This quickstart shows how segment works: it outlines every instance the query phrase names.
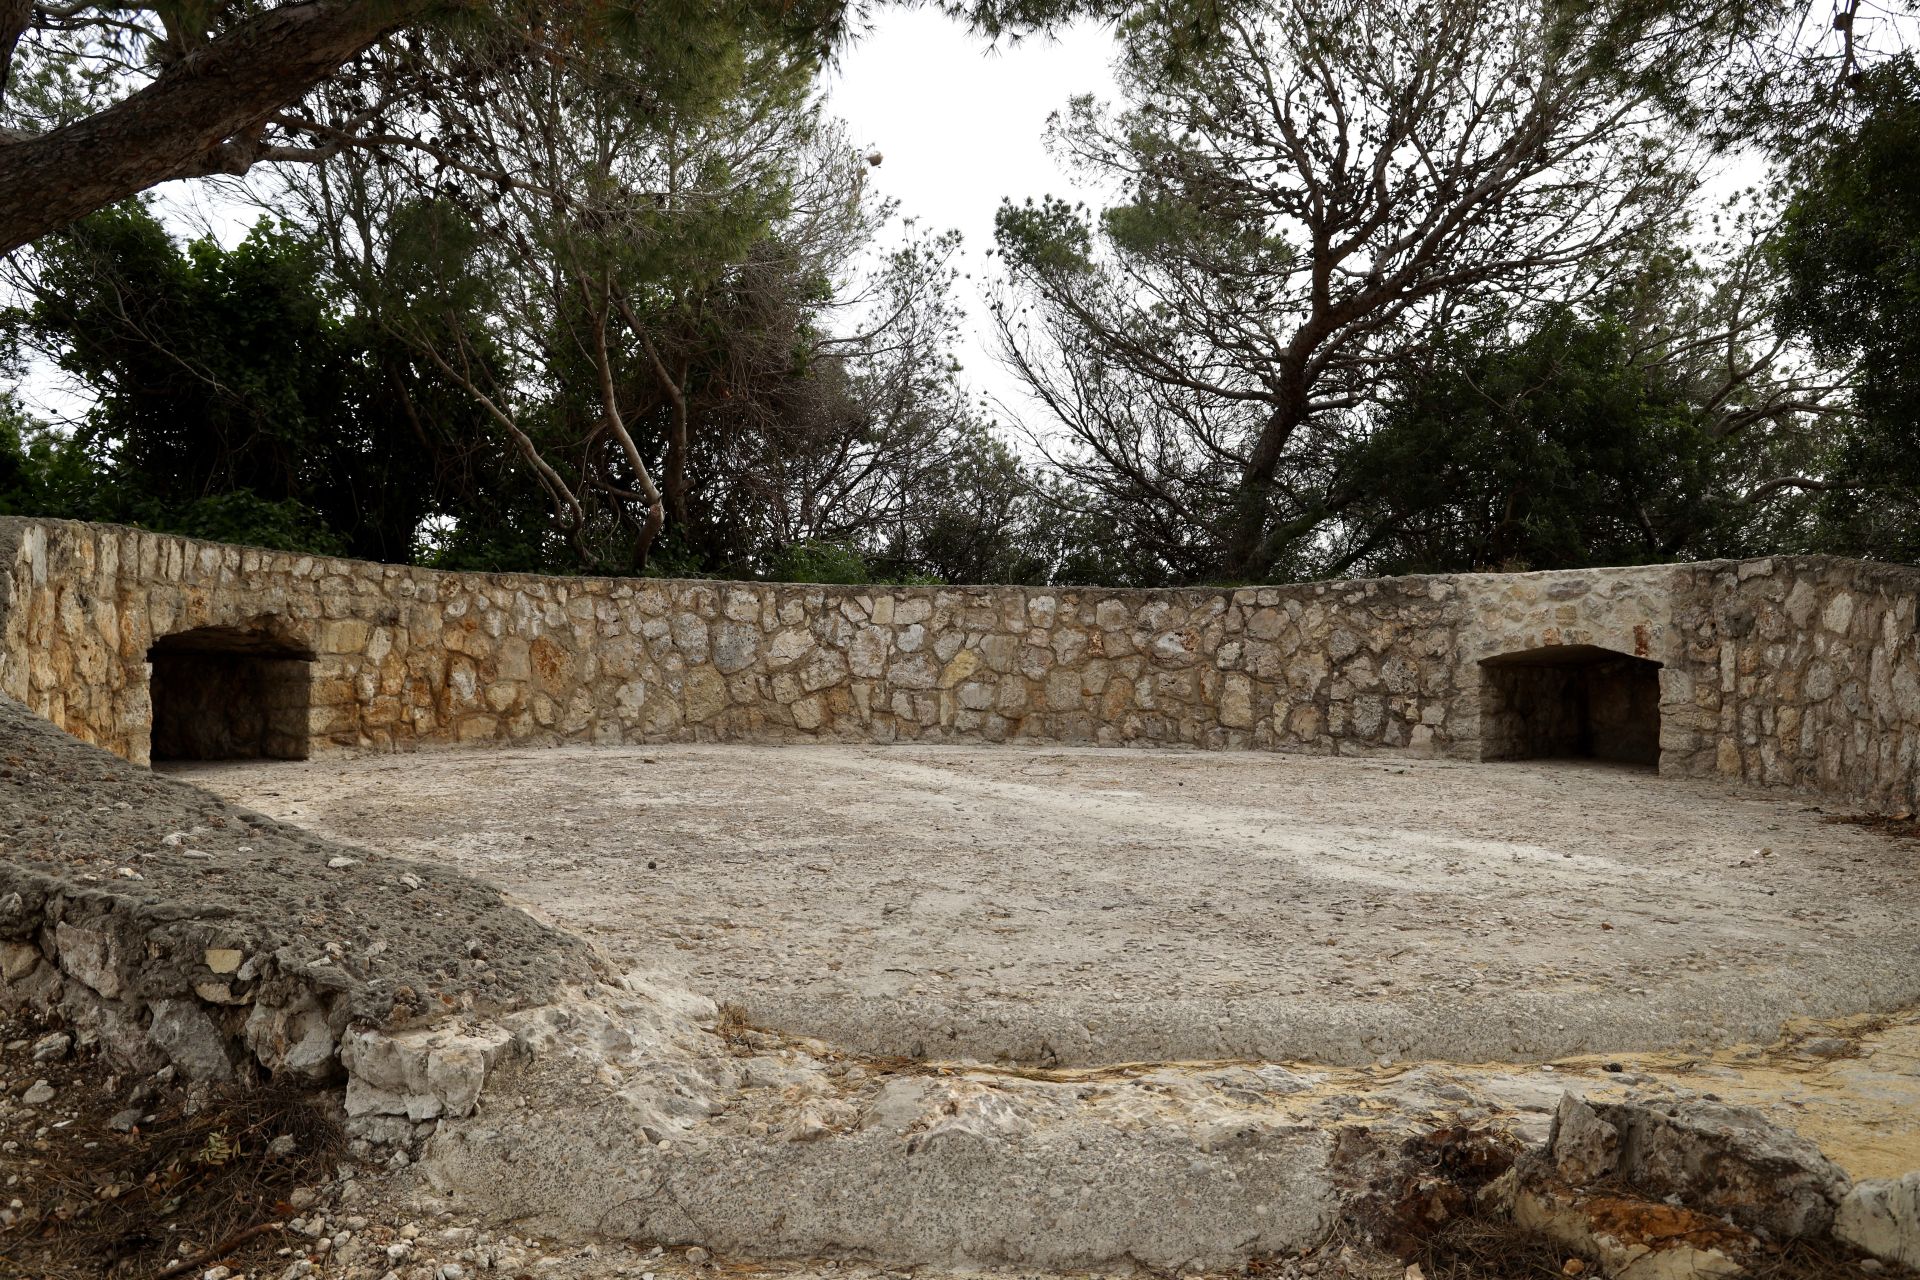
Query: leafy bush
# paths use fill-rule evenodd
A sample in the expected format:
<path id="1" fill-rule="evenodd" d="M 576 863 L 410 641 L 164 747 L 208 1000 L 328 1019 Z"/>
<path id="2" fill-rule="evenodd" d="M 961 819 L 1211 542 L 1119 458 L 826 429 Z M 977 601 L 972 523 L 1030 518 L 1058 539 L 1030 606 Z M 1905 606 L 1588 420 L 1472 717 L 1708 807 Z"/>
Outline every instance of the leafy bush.
<path id="1" fill-rule="evenodd" d="M 842 545 L 823 542 L 797 542 L 783 547 L 773 557 L 767 576 L 771 581 L 841 585 L 866 585 L 873 581 L 869 568 L 863 556 L 855 549 Z"/>

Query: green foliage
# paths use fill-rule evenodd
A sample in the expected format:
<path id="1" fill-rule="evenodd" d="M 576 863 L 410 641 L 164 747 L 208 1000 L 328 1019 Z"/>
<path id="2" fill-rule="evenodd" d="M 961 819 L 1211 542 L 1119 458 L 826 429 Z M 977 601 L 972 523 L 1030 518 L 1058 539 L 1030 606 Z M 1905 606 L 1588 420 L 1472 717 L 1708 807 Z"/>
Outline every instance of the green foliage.
<path id="1" fill-rule="evenodd" d="M 1835 483 L 1820 505 L 1816 546 L 1831 551 L 1920 563 L 1920 64 L 1910 54 L 1878 66 L 1862 77 L 1858 90 L 1863 116 L 1851 133 L 1825 144 L 1809 163 L 1772 248 L 1787 280 L 1782 312 L 1782 327 L 1811 341 L 1818 356 L 1854 373 L 1857 422 L 1837 448 Z"/>
<path id="2" fill-rule="evenodd" d="M 124 522 L 196 538 L 273 549 L 337 555 L 348 553 L 347 542 L 324 524 L 317 514 L 295 499 L 267 500 L 246 489 L 200 497 L 182 506 L 169 506 L 152 500 L 124 502 L 120 517 Z"/>
<path id="3" fill-rule="evenodd" d="M 1345 572 L 1355 561 L 1347 508 L 1364 498 L 1340 468 L 1356 466 L 1352 445 L 1380 429 L 1379 406 L 1404 371 L 1432 359 L 1465 326 L 1491 333 L 1509 308 L 1597 294 L 1649 245 L 1683 235 L 1693 159 L 1662 115 L 1661 93 L 1700 68 L 1719 18 L 1689 33 L 1677 11 L 1654 0 L 1398 3 L 1351 6 L 1335 14 L 1288 0 L 1140 0 L 1120 24 L 1119 105 L 1076 99 L 1049 138 L 1104 206 L 1096 216 L 1056 199 L 1001 210 L 997 231 L 1009 279 L 994 313 L 1003 353 L 1052 419 L 1050 451 L 1079 492 L 1071 505 L 1110 523 L 1100 559 L 1143 581 L 1267 580 Z"/>
<path id="4" fill-rule="evenodd" d="M 95 214 L 38 247 L 30 303 L 0 314 L 0 325 L 53 355 L 61 369 L 99 392 L 98 404 L 70 441 L 43 446 L 68 469 L 62 499 L 74 514 L 250 543 L 404 560 L 430 500 L 432 467 L 420 434 L 406 421 L 414 379 L 380 352 L 367 331 L 335 308 L 310 245 L 286 229 L 263 221 L 231 251 L 208 239 L 178 246 L 144 206 L 131 202 Z M 82 458 L 96 475 L 90 489 L 72 477 Z"/>
<path id="5" fill-rule="evenodd" d="M 1084 206 L 1076 206 L 1049 195 L 1037 204 L 1030 199 L 1020 206 L 1005 201 L 995 215 L 996 243 L 1010 261 L 1029 268 L 1069 274 L 1083 274 L 1091 270 L 1092 235 Z"/>
<path id="6" fill-rule="evenodd" d="M 864 585 L 873 581 L 864 557 L 854 548 L 833 543 L 798 542 L 780 549 L 773 558 L 767 576 L 769 580 L 780 582 L 852 585 Z"/>
<path id="7" fill-rule="evenodd" d="M 36 426 L 10 397 L 0 393 L 0 515 L 34 515 L 72 519 L 91 519 L 92 497 L 99 483 L 96 471 L 81 449 L 72 446 L 71 442 Z"/>
<path id="8" fill-rule="evenodd" d="M 118 522 L 217 541 L 268 548 L 338 554 L 345 546 L 311 511 L 294 500 L 268 501 L 245 489 L 207 495 L 184 504 L 169 505 L 146 493 L 131 490 L 98 458 L 90 454 L 86 437 L 67 436 L 34 424 L 9 401 L 0 398 L 0 514 Z"/>
<path id="9" fill-rule="evenodd" d="M 474 509 L 451 521 L 437 537 L 427 538 L 418 561 L 434 569 L 468 572 L 526 572 L 566 573 L 578 571 L 578 563 L 552 535 L 546 513 L 530 500 L 523 505 L 500 504 Z"/>
<path id="10" fill-rule="evenodd" d="M 878 562 L 890 580 L 966 583 L 1042 583 L 1048 581 L 1053 563 L 1046 550 L 1045 514 L 1036 494 L 1036 479 L 1004 443 L 980 424 L 959 431 L 943 464 L 924 473 L 910 495 L 904 519 Z"/>
<path id="11" fill-rule="evenodd" d="M 1347 513 L 1370 569 L 1393 573 L 1556 568 L 1639 563 L 1714 553 L 1730 499 L 1721 480 L 1722 448 L 1699 424 L 1690 391 L 1667 367 L 1637 356 L 1630 332 L 1617 321 L 1560 310 L 1511 343 L 1497 332 L 1461 335 L 1431 363 L 1390 390 L 1378 427 L 1353 452 L 1345 482 L 1362 496 Z"/>

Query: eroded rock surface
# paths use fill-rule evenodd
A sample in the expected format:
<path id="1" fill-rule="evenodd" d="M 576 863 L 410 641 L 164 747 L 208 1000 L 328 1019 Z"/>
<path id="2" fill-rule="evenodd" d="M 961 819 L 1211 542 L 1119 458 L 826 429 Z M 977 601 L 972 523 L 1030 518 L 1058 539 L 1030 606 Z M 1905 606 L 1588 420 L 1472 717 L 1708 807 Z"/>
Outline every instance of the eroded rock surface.
<path id="1" fill-rule="evenodd" d="M 1848 1182 L 1845 1172 L 1770 1119 L 1704 1096 L 1701 1080 L 1733 1092 L 1741 1058 L 1661 1074 L 1620 1063 L 1527 1067 L 1168 1064 L 1039 1071 L 861 1057 L 824 1043 L 770 1034 L 698 995 L 611 975 L 586 944 L 539 923 L 462 873 L 327 842 L 135 769 L 0 703 L 0 834 L 5 836 L 0 998 L 65 1020 L 46 1040 L 47 1060 L 96 1042 L 123 1068 L 210 1079 L 271 1073 L 338 1083 L 360 1138 L 394 1144 L 390 1167 L 405 1168 L 422 1136 L 426 1176 L 471 1213 L 532 1223 L 562 1239 L 651 1239 L 729 1255 L 875 1258 L 895 1266 L 1212 1269 L 1321 1245 L 1336 1222 L 1407 1194 L 1427 1225 L 1488 1204 L 1539 1233 L 1566 1239 L 1628 1280 L 1718 1275 L 1771 1235 L 1839 1236 L 1897 1262 L 1911 1237 L 1908 1183 Z M 1433 1155 L 1482 1132 L 1502 1151 L 1543 1142 L 1554 1143 L 1516 1168 L 1505 1200 Z M 1831 1066 L 1858 1052 L 1864 1032 L 1837 1027 L 1778 1052 Z M 58 1089 L 36 1080 L 20 1094 L 26 1106 L 57 1105 Z"/>
<path id="2" fill-rule="evenodd" d="M 455 870 L 342 847 L 137 767 L 67 736 L 0 695 L 0 998 L 60 1013 L 85 1037 L 104 1041 L 122 1060 L 151 1067 L 168 1061 L 189 1078 L 221 1080 L 250 1069 L 318 1081 L 337 1076 L 339 1040 L 350 1025 L 400 1030 L 461 1013 L 499 1012 L 540 1001 L 561 984 L 592 985 L 599 973 L 591 950 L 582 940 L 538 923 L 492 888 Z"/>

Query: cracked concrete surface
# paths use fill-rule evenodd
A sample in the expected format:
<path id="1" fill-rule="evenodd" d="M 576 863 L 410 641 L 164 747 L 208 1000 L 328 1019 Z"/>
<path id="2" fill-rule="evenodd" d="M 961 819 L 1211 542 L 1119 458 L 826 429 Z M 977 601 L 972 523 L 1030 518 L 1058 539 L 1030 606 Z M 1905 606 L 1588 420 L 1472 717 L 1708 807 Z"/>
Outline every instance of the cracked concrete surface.
<path id="1" fill-rule="evenodd" d="M 1909 962 L 1919 935 L 1920 845 L 1829 822 L 1807 801 L 1587 762 L 1498 764 L 1097 749 L 745 746 L 539 749 L 182 767 L 176 773 L 231 799 L 330 836 L 450 865 L 500 885 L 537 914 L 590 937 L 647 980 L 741 1006 L 752 1023 L 874 1054 L 1060 1065 L 1139 1060 L 1521 1060 L 1770 1041 L 1785 1019 L 1892 1010 L 1920 1003 L 1920 971 Z"/>

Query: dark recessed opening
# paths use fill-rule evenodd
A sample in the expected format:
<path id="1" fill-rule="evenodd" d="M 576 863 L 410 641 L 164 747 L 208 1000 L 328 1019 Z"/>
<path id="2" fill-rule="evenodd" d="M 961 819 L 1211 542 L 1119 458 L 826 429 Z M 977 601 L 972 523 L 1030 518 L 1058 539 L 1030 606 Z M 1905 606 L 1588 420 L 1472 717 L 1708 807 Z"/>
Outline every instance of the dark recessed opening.
<path id="1" fill-rule="evenodd" d="M 307 759 L 312 653 L 261 628 L 207 627 L 163 637 L 150 648 L 151 757 L 154 761 L 264 758 Z"/>
<path id="2" fill-rule="evenodd" d="M 1659 663 L 1593 646 L 1568 644 L 1485 658 L 1481 664 L 1481 759 L 1490 760 L 1541 758 L 1586 758 L 1654 766 L 1659 762 L 1660 712 Z"/>

